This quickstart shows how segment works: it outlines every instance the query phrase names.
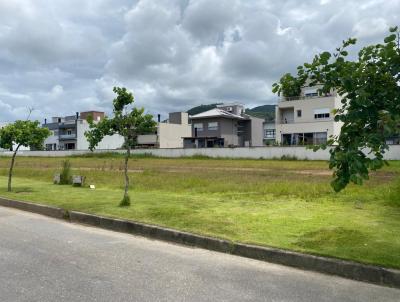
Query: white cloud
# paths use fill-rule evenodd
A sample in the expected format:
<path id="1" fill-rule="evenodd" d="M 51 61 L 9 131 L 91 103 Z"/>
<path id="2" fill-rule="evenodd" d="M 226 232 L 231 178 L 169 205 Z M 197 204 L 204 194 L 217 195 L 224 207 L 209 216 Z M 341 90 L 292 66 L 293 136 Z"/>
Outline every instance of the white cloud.
<path id="1" fill-rule="evenodd" d="M 389 26 L 397 25 L 400 18 L 400 0 L 337 1 L 321 0 L 300 1 L 292 0 L 277 1 L 267 0 L 140 0 L 136 1 L 128 0 L 61 0 L 56 2 L 49 0 L 14 0 L 0 2 L 0 121 L 26 117 L 28 107 L 37 108 L 32 117 L 39 118 L 53 115 L 72 114 L 76 111 L 95 109 L 111 112 L 111 102 L 114 97 L 111 87 L 124 85 L 134 92 L 137 104 L 146 108 L 149 112 L 165 114 L 169 111 L 186 110 L 195 105 L 218 101 L 240 101 L 248 105 L 257 105 L 276 102 L 276 97 L 271 94 L 271 84 L 284 73 L 294 71 L 297 66 L 312 58 L 316 52 L 335 49 L 346 37 L 355 36 L 359 39 L 359 45 L 381 42 Z"/>

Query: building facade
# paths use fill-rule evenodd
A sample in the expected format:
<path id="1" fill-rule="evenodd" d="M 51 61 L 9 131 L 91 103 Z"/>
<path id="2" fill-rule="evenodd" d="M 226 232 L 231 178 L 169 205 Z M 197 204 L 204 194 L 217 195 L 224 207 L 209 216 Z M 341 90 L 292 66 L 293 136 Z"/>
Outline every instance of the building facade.
<path id="1" fill-rule="evenodd" d="M 188 113 L 184 112 L 175 112 L 173 113 L 169 113 L 169 119 L 164 122 L 158 121 L 157 126 L 156 132 L 153 134 L 139 135 L 137 142 L 139 147 L 166 148 L 183 148 L 183 138 L 191 135 L 191 128 L 188 117 Z"/>
<path id="2" fill-rule="evenodd" d="M 47 128 L 51 131 L 51 135 L 44 141 L 45 149 L 49 151 L 56 150 L 89 150 L 89 143 L 84 134 L 86 131 L 90 130 L 89 124 L 87 121 L 88 116 L 92 116 L 94 121 L 97 122 L 104 118 L 104 112 L 92 111 L 86 111 L 88 112 L 75 113 L 77 115 L 61 117 L 53 117 L 50 124 L 45 119 L 45 123 L 41 126 Z M 122 148 L 124 141 L 123 137 L 119 135 L 105 136 L 96 148 L 99 149 L 117 149 Z"/>
<path id="3" fill-rule="evenodd" d="M 191 135 L 184 138 L 184 147 L 189 148 L 231 147 L 258 146 L 263 146 L 263 119 L 247 115 L 243 105 L 235 103 L 229 104 L 219 105 L 215 108 L 190 117 L 191 125 Z"/>
<path id="4" fill-rule="evenodd" d="M 287 98 L 283 97 L 280 99 L 276 108 L 276 139 L 277 143 L 285 145 L 312 145 L 324 143 L 332 135 L 339 135 L 342 123 L 334 121 L 334 117 L 333 110 L 341 107 L 341 97 L 334 91 L 328 94 L 322 96 L 318 94 L 318 86 L 313 87 L 303 87 L 300 96 Z"/>
<path id="5" fill-rule="evenodd" d="M 267 145 L 274 145 L 276 142 L 276 127 L 275 122 L 265 122 L 263 123 L 264 137 L 264 144 Z"/>

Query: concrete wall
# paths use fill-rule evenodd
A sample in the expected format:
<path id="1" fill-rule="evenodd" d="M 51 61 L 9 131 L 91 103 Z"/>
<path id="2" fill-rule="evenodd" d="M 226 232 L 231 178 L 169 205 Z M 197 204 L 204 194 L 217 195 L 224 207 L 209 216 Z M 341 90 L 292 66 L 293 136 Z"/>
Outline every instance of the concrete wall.
<path id="1" fill-rule="evenodd" d="M 138 135 L 137 139 L 137 143 L 141 145 L 153 145 L 157 146 L 158 144 L 158 136 L 155 134 L 148 134 L 144 135 Z"/>
<path id="2" fill-rule="evenodd" d="M 173 113 L 169 113 L 169 123 L 172 124 L 188 125 L 189 120 L 189 116 L 188 113 L 184 112 L 171 112 Z"/>
<path id="3" fill-rule="evenodd" d="M 231 145 L 235 146 L 239 145 L 239 138 L 237 134 L 237 129 L 238 121 L 234 119 L 219 118 L 218 122 L 219 120 L 220 137 L 224 138 L 224 144 L 225 146 L 229 146 Z"/>
<path id="4" fill-rule="evenodd" d="M 264 145 L 263 141 L 264 137 L 264 126 L 263 128 L 264 119 L 259 118 L 255 117 L 251 117 L 251 146 L 256 147 L 262 146 Z"/>
<path id="5" fill-rule="evenodd" d="M 163 123 L 159 123 L 158 127 L 158 131 L 159 147 L 162 148 L 183 148 L 183 137 L 190 137 L 192 132 L 191 125 L 187 124 L 179 124 Z"/>
<path id="6" fill-rule="evenodd" d="M 86 138 L 84 134 L 86 130 L 87 131 L 90 130 L 89 125 L 85 120 L 79 120 L 77 126 L 77 147 L 76 145 L 77 150 L 88 150 L 89 148 L 89 143 Z M 117 149 L 122 147 L 124 143 L 124 139 L 122 136 L 118 135 L 114 135 L 112 136 L 105 136 L 103 139 L 96 148 L 97 149 Z"/>
<path id="7" fill-rule="evenodd" d="M 301 146 L 297 146 L 295 147 L 253 147 L 247 148 L 243 147 L 239 148 L 221 148 L 177 149 L 138 149 L 132 150 L 132 154 L 142 154 L 146 153 L 161 157 L 178 157 L 198 155 L 202 155 L 212 157 L 241 158 L 253 158 L 257 159 L 261 158 L 266 159 L 280 158 L 283 156 L 295 156 L 299 159 L 318 160 L 329 160 L 329 150 L 322 150 L 314 152 Z M 18 156 L 31 156 L 54 157 L 58 157 L 91 153 L 86 150 L 70 150 L 68 151 L 20 151 Z M 390 160 L 400 160 L 400 145 L 392 145 L 389 150 L 385 155 L 385 159 Z M 125 153 L 125 150 L 95 150 L 95 153 L 113 152 L 120 153 Z M 0 152 L 0 156 L 8 156 L 12 155 L 12 152 L 7 151 L 3 152 Z"/>

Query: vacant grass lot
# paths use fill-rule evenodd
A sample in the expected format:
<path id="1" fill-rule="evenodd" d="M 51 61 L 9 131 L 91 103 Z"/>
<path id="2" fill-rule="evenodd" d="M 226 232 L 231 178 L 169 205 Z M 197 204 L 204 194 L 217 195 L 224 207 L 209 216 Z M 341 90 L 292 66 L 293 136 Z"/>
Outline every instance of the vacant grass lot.
<path id="1" fill-rule="evenodd" d="M 125 218 L 238 241 L 330 256 L 391 267 L 400 268 L 400 162 L 391 162 L 389 167 L 373 174 L 365 186 L 351 186 L 340 193 L 334 193 L 329 185 L 331 175 L 326 162 L 265 160 L 239 160 L 193 158 L 171 159 L 151 158 L 136 156 L 130 162 L 131 191 L 132 207 L 122 208 L 117 206 L 122 197 L 123 175 L 123 157 L 110 155 L 99 157 L 70 157 L 74 173 L 87 176 L 87 184 L 96 184 L 96 190 L 51 184 L 53 175 L 59 169 L 62 158 L 17 158 L 14 182 L 14 192 L 6 193 L 6 174 L 10 158 L 0 158 L 0 196 L 54 205 L 76 210 L 108 216 Z"/>

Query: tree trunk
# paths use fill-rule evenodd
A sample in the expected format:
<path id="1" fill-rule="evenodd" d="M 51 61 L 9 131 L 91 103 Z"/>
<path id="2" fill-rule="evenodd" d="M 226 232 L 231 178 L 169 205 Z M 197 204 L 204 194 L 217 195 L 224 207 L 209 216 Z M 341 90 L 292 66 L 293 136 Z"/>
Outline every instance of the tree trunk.
<path id="1" fill-rule="evenodd" d="M 16 154 L 17 156 L 18 149 L 19 149 L 21 145 L 18 145 L 13 154 L 11 161 L 10 170 L 9 168 L 8 183 L 8 192 L 11 192 L 12 188 L 12 177 L 13 171 L 15 160 Z"/>
<path id="2" fill-rule="evenodd" d="M 127 152 L 125 158 L 125 171 L 124 169 L 125 177 L 125 186 L 124 197 L 127 197 L 128 195 L 129 184 L 128 167 L 128 162 L 130 155 L 130 148 L 128 145 L 127 150 Z"/>
<path id="3" fill-rule="evenodd" d="M 125 183 L 124 196 L 120 204 L 120 206 L 129 206 L 130 204 L 130 199 L 128 189 L 129 191 L 129 185 L 128 166 L 128 162 L 130 155 L 130 150 L 129 141 L 127 145 L 127 150 L 125 158 L 125 165 L 124 169 L 125 179 Z"/>

